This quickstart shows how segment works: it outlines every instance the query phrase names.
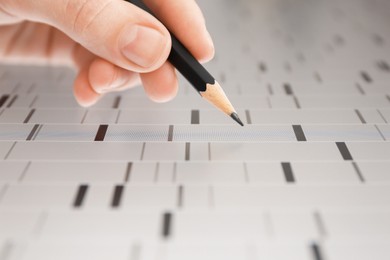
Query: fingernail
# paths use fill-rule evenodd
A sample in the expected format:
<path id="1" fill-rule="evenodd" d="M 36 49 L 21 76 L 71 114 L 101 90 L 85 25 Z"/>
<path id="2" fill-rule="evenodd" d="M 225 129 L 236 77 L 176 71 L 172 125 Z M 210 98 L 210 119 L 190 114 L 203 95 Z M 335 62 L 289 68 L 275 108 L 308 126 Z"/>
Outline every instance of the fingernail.
<path id="1" fill-rule="evenodd" d="M 204 39 L 206 40 L 205 43 L 207 47 L 208 48 L 205 48 L 207 54 L 202 58 L 200 60 L 201 63 L 205 63 L 209 61 L 213 58 L 215 54 L 215 50 L 213 41 L 211 36 L 209 32 L 208 32 L 206 28 L 204 31 Z"/>
<path id="2" fill-rule="evenodd" d="M 136 64 L 142 67 L 147 68 L 152 66 L 160 59 L 163 52 L 166 46 L 167 42 L 166 37 L 161 33 L 157 30 L 147 27 L 133 24 L 128 26 L 124 31 L 120 40 L 121 48 L 123 55 Z"/>
<path id="3" fill-rule="evenodd" d="M 214 50 L 214 44 L 211 36 L 209 32 L 209 31 L 206 30 L 206 33 L 205 33 L 208 45 L 210 46 L 210 48 Z"/>

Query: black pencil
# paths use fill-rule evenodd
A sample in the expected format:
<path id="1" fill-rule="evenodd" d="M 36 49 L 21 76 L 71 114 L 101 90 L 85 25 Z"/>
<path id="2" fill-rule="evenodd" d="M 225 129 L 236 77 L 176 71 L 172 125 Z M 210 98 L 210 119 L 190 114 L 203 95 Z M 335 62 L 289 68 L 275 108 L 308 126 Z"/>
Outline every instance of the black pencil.
<path id="1" fill-rule="evenodd" d="M 218 83 L 213 77 L 194 57 L 174 35 L 170 32 L 172 40 L 172 46 L 170 54 L 168 58 L 169 62 L 183 75 L 200 94 L 204 98 L 223 112 L 229 116 L 242 126 L 243 124 L 231 103 Z M 135 5 L 153 15 L 150 9 L 140 0 L 125 0 Z"/>

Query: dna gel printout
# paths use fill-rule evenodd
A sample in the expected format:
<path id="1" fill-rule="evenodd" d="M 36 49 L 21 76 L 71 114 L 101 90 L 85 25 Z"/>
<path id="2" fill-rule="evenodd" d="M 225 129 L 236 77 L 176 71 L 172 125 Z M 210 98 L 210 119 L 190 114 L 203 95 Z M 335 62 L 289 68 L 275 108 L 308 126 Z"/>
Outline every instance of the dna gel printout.
<path id="1" fill-rule="evenodd" d="M 206 102 L 182 78 L 177 98 L 165 105 L 149 101 L 141 87 L 108 95 L 91 108 L 82 108 L 75 102 L 71 87 L 76 73 L 68 68 L 47 66 L 13 65 L 3 64 L 0 68 L 0 260 L 105 260 L 109 259 L 122 260 L 343 260 L 390 259 L 390 2 L 385 0 L 240 0 L 198 0 L 216 45 L 216 58 L 206 65 L 222 86 L 246 126 L 242 127 Z"/>

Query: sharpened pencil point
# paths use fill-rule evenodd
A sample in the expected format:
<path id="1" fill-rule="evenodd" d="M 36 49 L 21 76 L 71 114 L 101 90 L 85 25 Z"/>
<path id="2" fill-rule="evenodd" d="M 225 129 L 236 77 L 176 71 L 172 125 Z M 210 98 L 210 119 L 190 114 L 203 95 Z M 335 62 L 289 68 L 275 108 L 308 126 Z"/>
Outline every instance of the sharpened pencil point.
<path id="1" fill-rule="evenodd" d="M 237 113 L 234 112 L 230 115 L 232 119 L 236 121 L 236 122 L 242 126 L 244 126 L 244 125 L 240 119 Z"/>

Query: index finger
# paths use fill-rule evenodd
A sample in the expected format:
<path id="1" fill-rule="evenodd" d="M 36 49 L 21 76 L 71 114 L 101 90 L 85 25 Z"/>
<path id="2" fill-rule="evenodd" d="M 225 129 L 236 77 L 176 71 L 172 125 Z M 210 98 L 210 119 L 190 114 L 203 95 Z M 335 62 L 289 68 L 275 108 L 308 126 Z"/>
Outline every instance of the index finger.
<path id="1" fill-rule="evenodd" d="M 203 15 L 197 3 L 193 0 L 144 0 L 144 2 L 158 18 L 188 49 L 198 60 L 207 61 L 211 59 L 214 55 L 214 46 L 209 33 L 208 33 Z"/>

